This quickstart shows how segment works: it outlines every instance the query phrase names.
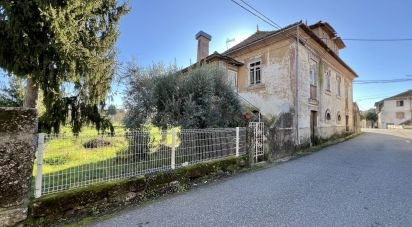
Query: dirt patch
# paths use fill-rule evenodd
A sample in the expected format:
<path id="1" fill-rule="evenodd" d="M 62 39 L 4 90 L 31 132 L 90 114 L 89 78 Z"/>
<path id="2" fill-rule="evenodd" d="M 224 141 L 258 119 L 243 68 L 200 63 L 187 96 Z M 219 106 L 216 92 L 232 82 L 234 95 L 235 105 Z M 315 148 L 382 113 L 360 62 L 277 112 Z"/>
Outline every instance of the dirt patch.
<path id="1" fill-rule="evenodd" d="M 108 141 L 101 139 L 92 139 L 92 140 L 85 142 L 83 145 L 84 148 L 92 149 L 97 148 L 105 147 L 110 146 L 111 143 Z"/>

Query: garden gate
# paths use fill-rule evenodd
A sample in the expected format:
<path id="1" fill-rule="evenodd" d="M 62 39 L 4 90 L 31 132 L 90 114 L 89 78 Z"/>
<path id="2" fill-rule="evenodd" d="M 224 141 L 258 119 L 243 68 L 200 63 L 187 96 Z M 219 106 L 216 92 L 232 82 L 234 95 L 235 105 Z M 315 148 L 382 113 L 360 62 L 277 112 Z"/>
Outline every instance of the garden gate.
<path id="1" fill-rule="evenodd" d="M 262 160 L 263 160 L 264 154 L 264 123 L 262 122 L 251 122 L 249 123 L 249 127 L 251 130 L 251 137 L 250 141 L 253 155 L 253 159 L 256 163 Z"/>

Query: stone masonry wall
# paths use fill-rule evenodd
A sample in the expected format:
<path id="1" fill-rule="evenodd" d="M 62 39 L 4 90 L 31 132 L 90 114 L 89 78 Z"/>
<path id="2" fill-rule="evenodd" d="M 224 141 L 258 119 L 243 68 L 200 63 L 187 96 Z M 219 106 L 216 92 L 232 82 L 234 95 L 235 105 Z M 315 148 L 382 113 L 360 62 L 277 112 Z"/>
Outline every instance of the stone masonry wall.
<path id="1" fill-rule="evenodd" d="M 21 108 L 8 108 L 0 107 L 0 226 L 6 226 L 13 225 L 25 219 L 27 215 L 28 198 L 33 168 L 33 163 L 35 148 L 35 133 L 37 125 L 37 115 L 35 109 Z"/>

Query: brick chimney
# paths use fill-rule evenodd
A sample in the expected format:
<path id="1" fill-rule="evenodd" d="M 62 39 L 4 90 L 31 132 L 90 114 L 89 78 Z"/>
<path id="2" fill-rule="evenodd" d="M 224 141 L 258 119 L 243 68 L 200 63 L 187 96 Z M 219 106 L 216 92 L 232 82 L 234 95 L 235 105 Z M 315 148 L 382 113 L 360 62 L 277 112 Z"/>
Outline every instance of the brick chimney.
<path id="1" fill-rule="evenodd" d="M 210 43 L 212 36 L 202 31 L 199 31 L 195 36 L 198 41 L 197 57 L 197 61 L 199 61 L 202 59 L 206 58 L 209 54 L 209 41 Z"/>

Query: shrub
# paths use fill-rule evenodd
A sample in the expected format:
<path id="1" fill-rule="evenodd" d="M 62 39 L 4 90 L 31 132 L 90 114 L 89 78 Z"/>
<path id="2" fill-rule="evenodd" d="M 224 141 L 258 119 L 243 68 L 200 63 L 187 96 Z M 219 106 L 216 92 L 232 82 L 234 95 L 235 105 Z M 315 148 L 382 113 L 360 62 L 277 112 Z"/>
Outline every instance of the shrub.
<path id="1" fill-rule="evenodd" d="M 146 70 L 141 70 L 130 65 L 128 70 L 130 81 L 125 102 L 127 111 L 125 119 L 125 124 L 127 128 L 134 129 L 141 129 L 145 124 L 150 123 L 163 129 L 178 126 L 185 128 L 233 127 L 245 125 L 241 113 L 241 107 L 238 98 L 230 86 L 224 82 L 225 71 L 214 65 L 199 66 L 184 73 L 171 69 L 165 69 L 162 66 L 156 65 Z"/>

